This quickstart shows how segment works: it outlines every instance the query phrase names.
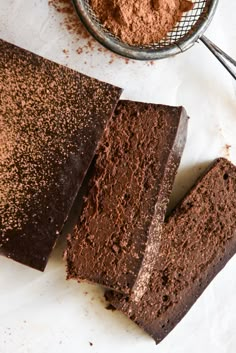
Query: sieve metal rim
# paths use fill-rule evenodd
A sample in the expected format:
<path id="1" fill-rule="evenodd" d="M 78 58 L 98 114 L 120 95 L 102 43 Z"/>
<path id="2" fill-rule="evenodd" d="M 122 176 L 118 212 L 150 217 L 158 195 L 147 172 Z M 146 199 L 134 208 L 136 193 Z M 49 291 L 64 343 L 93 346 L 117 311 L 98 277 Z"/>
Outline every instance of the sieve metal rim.
<path id="1" fill-rule="evenodd" d="M 99 42 L 105 47 L 115 53 L 124 57 L 137 60 L 154 60 L 166 58 L 183 52 L 190 48 L 203 34 L 206 30 L 212 20 L 216 10 L 219 0 L 209 0 L 205 2 L 210 4 L 208 5 L 208 12 L 204 15 L 204 17 L 202 13 L 197 21 L 196 29 L 193 32 L 189 31 L 181 38 L 174 44 L 160 48 L 140 48 L 133 46 L 128 45 L 108 35 L 105 31 L 101 30 L 101 26 L 99 26 L 95 21 L 94 22 L 86 9 L 84 0 L 72 0 L 75 9 L 81 21 L 84 25 L 89 33 Z M 203 18 L 199 21 L 201 17 Z"/>

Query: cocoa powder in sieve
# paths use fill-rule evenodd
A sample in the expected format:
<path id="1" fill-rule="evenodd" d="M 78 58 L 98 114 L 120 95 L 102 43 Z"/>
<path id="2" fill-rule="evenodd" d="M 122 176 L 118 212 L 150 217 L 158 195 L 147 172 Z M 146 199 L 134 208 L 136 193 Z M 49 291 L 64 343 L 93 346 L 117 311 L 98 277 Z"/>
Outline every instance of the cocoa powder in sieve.
<path id="1" fill-rule="evenodd" d="M 173 29 L 177 22 L 181 19 L 183 12 L 191 10 L 194 4 L 190 1 L 186 0 L 90 0 L 90 4 L 96 15 L 104 26 L 112 33 L 120 38 L 125 42 L 131 45 L 142 45 L 154 43 L 159 41 L 165 37 L 169 31 Z"/>

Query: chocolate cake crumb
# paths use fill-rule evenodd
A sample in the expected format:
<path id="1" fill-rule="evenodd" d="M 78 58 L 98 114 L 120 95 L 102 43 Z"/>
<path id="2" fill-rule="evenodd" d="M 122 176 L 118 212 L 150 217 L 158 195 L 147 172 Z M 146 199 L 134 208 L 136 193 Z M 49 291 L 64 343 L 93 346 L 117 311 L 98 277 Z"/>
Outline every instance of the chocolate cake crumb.
<path id="1" fill-rule="evenodd" d="M 184 316 L 211 281 L 226 264 L 229 259 L 236 253 L 236 167 L 224 158 L 217 159 L 172 213 L 164 226 L 159 250 L 156 255 L 156 263 L 146 291 L 139 303 L 135 303 L 132 299 L 110 291 L 105 294 L 107 300 L 118 309 L 123 312 L 153 337 L 158 344 L 177 324 Z"/>
<path id="2" fill-rule="evenodd" d="M 85 199 L 83 211 L 72 234 L 68 236 L 67 259 L 67 268 L 68 278 L 92 281 L 127 294 L 131 292 L 137 301 L 142 295 L 149 277 L 159 243 L 159 238 L 174 179 L 185 143 L 188 119 L 185 110 L 181 107 L 173 107 L 127 101 L 120 101 L 106 129 L 96 154 L 96 158 L 92 169 L 88 195 Z"/>

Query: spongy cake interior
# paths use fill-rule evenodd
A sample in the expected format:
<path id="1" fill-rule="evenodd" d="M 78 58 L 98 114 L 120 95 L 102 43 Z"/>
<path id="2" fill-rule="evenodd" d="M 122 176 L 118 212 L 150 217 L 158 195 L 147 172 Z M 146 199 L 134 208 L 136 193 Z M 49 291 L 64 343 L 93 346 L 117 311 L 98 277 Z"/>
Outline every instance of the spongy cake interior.
<path id="1" fill-rule="evenodd" d="M 169 156 L 177 134 L 182 108 L 176 108 L 124 101 L 119 103 L 114 115 L 106 130 L 98 150 L 93 176 L 90 181 L 88 194 L 82 214 L 73 233 L 69 238 L 67 254 L 68 268 L 68 278 L 72 277 L 99 283 L 122 292 L 128 292 L 133 285 L 142 262 L 148 235 L 148 231 L 154 214 L 157 197 L 161 190 Z M 168 201 L 166 194 L 170 193 L 180 157 L 178 156 L 177 161 L 171 165 L 169 172 L 170 185 L 166 193 L 160 196 L 160 202 L 162 206 L 160 218 L 163 221 Z M 179 134 L 178 154 L 183 148 L 185 142 L 187 117 L 184 121 L 183 135 Z"/>
<path id="2" fill-rule="evenodd" d="M 224 159 L 219 159 L 202 179 L 183 200 L 168 220 L 163 230 L 163 236 L 155 268 L 150 279 L 149 287 L 138 306 L 126 297 L 118 295 L 113 292 L 108 292 L 107 297 L 115 307 L 120 309 L 153 336 L 157 342 L 164 338 L 185 314 L 214 277 L 223 267 L 236 250 L 236 167 Z"/>

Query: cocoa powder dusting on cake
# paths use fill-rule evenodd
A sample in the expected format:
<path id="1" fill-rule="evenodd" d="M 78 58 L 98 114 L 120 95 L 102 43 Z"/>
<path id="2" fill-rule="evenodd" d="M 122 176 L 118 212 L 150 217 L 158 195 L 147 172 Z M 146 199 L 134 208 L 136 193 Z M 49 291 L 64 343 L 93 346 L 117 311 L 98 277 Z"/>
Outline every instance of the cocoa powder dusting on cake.
<path id="1" fill-rule="evenodd" d="M 61 229 L 85 173 L 92 159 L 96 146 L 104 127 L 119 96 L 120 90 L 107 84 L 88 77 L 49 61 L 0 39 L 1 95 L 0 116 L 0 249 L 4 254 L 18 261 L 39 269 L 43 269 L 46 263 L 47 258 Z M 18 236 L 21 241 L 16 248 L 14 241 Z"/>
<path id="2" fill-rule="evenodd" d="M 109 0 L 90 0 L 90 4 L 97 16 L 106 28 L 125 42 L 131 45 L 143 45 L 158 42 L 166 36 L 168 32 L 174 28 L 177 22 L 181 19 L 183 12 L 191 10 L 194 4 L 190 1 L 186 0 L 115 0 L 111 1 Z"/>
<path id="3" fill-rule="evenodd" d="M 60 159 L 57 160 L 58 165 L 62 165 L 67 158 L 69 153 L 75 148 L 76 143 L 67 139 L 65 132 L 69 127 L 71 136 L 78 130 L 77 118 L 71 119 L 69 105 L 64 116 L 64 121 L 58 122 L 53 116 L 54 112 L 52 102 L 49 93 L 53 91 L 56 84 L 52 79 L 48 81 L 48 88 L 46 91 L 46 74 L 44 79 L 42 75 L 37 81 L 38 85 L 35 89 L 35 82 L 30 80 L 26 83 L 23 82 L 26 76 L 21 75 L 21 68 L 17 61 L 15 67 L 15 76 L 11 76 L 11 70 L 6 69 L 4 74 L 5 86 L 2 96 L 3 101 L 5 105 L 1 107 L 2 117 L 0 121 L 0 141 L 1 171 L 0 194 L 0 209 L 3 210 L 2 215 L 2 226 L 3 236 L 9 229 L 21 229 L 22 225 L 27 221 L 27 210 L 30 206 L 33 198 L 36 204 L 43 190 L 48 187 L 49 180 L 56 183 L 56 176 L 50 165 L 55 162 L 56 156 L 60 155 Z M 42 114 L 36 120 L 37 110 L 42 103 L 40 96 L 44 99 L 44 105 L 47 110 L 47 116 L 42 110 Z M 29 97 L 27 91 L 34 92 L 34 96 Z M 17 87 L 22 87 L 22 94 L 20 94 Z M 55 73 L 55 78 L 57 73 L 52 67 L 51 72 Z M 13 99 L 12 93 L 16 93 L 16 98 Z M 82 122 L 81 129 L 83 129 L 84 122 Z M 15 112 L 9 116 L 10 112 Z M 17 83 L 14 81 L 17 77 Z"/>

